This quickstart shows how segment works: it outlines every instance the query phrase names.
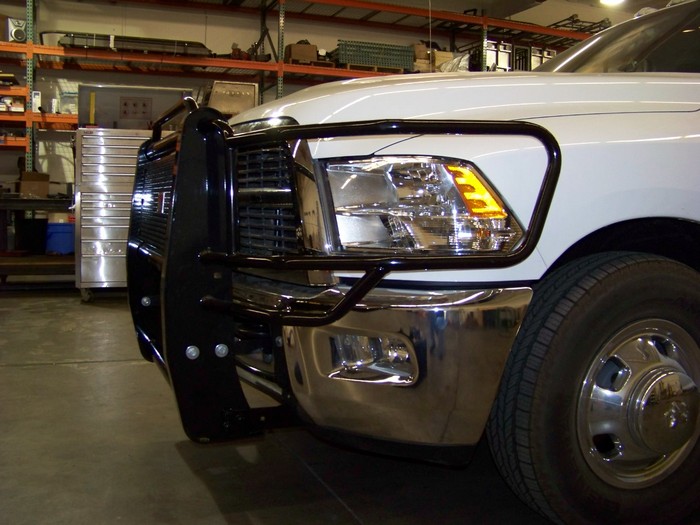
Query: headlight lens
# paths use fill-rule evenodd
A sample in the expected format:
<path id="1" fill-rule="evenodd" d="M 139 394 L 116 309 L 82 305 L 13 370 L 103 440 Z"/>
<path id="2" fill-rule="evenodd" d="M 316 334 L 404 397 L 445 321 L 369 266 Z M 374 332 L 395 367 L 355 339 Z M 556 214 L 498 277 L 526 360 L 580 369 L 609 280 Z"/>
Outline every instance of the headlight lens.
<path id="1" fill-rule="evenodd" d="M 522 228 L 474 165 L 459 160 L 412 156 L 408 157 L 376 157 L 367 159 L 328 161 L 325 166 L 330 183 L 342 250 L 464 253 L 462 252 L 510 252 L 522 237 Z"/>

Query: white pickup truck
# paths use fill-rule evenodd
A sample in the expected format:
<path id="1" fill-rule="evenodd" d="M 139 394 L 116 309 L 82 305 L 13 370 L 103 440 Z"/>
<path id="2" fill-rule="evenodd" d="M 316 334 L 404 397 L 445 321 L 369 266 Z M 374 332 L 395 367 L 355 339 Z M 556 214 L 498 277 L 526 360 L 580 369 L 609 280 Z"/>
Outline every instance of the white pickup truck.
<path id="1" fill-rule="evenodd" d="M 174 389 L 186 434 L 198 443 L 235 439 L 299 420 L 331 439 L 371 450 L 433 461 L 464 462 L 485 434 L 503 477 L 525 502 L 553 521 L 564 523 L 671 523 L 694 511 L 700 499 L 700 4 L 694 1 L 650 13 L 597 34 L 532 72 L 405 75 L 335 82 L 313 87 L 225 120 L 218 111 L 187 101 L 180 132 L 162 138 L 161 127 L 178 113 L 176 108 L 160 120 L 139 155 L 127 256 L 130 303 L 142 354 L 160 365 Z M 265 391 L 280 403 L 274 407 L 249 407 L 240 381 Z"/>

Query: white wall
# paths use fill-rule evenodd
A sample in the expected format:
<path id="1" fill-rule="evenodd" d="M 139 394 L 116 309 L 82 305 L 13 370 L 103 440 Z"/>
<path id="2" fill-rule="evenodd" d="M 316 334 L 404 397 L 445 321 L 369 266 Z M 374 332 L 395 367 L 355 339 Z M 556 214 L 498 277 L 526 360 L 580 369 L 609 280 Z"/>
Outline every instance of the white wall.
<path id="1" fill-rule="evenodd" d="M 24 19 L 26 15 L 25 2 L 18 0 L 13 1 L 6 1 L 0 4 L 0 14 L 14 18 Z"/>

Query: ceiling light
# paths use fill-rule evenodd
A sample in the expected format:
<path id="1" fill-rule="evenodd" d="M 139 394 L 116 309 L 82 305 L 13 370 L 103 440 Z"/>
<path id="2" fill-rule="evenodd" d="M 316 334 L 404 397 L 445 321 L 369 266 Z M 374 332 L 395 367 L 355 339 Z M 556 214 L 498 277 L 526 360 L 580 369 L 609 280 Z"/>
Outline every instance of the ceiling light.
<path id="1" fill-rule="evenodd" d="M 623 3 L 625 1 L 623 0 L 600 0 L 600 3 L 605 6 L 611 7 L 612 6 L 617 6 Z"/>

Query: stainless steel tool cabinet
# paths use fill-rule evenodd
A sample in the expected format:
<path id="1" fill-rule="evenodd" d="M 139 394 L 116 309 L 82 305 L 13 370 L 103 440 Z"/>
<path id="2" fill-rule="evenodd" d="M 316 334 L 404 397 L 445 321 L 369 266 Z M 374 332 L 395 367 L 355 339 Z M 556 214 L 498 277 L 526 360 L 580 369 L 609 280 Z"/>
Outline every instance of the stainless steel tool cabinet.
<path id="1" fill-rule="evenodd" d="M 147 130 L 127 130 L 123 129 L 81 128 L 76 133 L 75 189 L 76 217 L 76 286 L 80 289 L 83 301 L 91 301 L 94 288 L 126 287 L 126 248 L 131 202 L 131 196 L 138 148 L 152 133 Z"/>

